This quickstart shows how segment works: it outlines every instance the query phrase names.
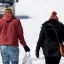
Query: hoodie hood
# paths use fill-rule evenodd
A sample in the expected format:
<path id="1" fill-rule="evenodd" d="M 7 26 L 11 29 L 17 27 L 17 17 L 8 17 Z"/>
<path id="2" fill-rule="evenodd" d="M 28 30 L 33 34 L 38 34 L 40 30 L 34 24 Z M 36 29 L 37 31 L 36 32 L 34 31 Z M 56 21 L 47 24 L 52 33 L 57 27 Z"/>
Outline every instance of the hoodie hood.
<path id="1" fill-rule="evenodd" d="M 11 20 L 13 20 L 15 18 L 13 14 L 7 13 L 7 14 L 3 16 L 3 19 L 7 22 L 11 22 Z"/>

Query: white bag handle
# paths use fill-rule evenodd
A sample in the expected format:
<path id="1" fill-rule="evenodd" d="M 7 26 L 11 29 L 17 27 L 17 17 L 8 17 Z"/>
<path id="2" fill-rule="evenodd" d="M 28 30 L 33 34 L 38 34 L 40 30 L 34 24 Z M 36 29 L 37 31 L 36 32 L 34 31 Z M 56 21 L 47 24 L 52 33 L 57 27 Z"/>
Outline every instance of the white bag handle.
<path id="1" fill-rule="evenodd" d="M 25 52 L 25 56 L 31 56 L 30 53 L 31 52 Z"/>
<path id="2" fill-rule="evenodd" d="M 25 57 L 23 59 L 23 63 L 21 64 L 32 64 L 32 60 L 31 57 L 30 52 L 26 52 L 25 55 Z"/>

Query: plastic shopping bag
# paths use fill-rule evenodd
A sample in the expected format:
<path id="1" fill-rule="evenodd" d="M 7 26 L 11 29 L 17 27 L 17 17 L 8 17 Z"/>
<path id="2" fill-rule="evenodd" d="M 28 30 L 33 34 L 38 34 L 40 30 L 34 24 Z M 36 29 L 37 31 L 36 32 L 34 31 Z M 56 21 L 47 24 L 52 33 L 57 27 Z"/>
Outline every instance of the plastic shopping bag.
<path id="1" fill-rule="evenodd" d="M 45 60 L 42 56 L 41 58 L 32 58 L 32 64 L 45 64 Z"/>
<path id="2" fill-rule="evenodd" d="M 30 53 L 31 52 L 26 52 L 25 54 L 25 58 L 24 56 L 22 64 L 32 64 L 32 59 Z"/>

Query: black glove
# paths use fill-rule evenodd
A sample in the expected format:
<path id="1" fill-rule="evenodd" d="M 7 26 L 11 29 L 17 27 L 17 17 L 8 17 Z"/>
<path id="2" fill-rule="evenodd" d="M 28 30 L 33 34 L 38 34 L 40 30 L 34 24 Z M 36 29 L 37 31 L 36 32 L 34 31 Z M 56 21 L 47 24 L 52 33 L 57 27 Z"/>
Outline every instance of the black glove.
<path id="1" fill-rule="evenodd" d="M 36 52 L 36 57 L 39 58 L 39 52 Z"/>
<path id="2" fill-rule="evenodd" d="M 26 45 L 24 48 L 25 51 L 28 52 L 30 51 L 30 48 Z"/>

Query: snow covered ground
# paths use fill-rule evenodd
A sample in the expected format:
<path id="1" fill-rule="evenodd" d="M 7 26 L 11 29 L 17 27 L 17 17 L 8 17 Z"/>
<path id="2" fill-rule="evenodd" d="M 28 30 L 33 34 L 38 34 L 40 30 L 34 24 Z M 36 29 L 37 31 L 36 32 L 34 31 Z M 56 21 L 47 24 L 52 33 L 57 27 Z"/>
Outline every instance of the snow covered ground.
<path id="1" fill-rule="evenodd" d="M 64 1 L 62 0 L 19 0 L 20 2 L 16 4 L 15 3 L 16 9 L 14 10 L 16 10 L 15 14 L 16 12 L 16 15 L 21 15 L 19 16 L 24 15 L 25 16 L 26 15 L 30 17 L 30 18 L 25 19 L 21 19 L 22 27 L 23 25 L 24 35 L 25 39 L 27 43 L 31 50 L 31 52 L 30 52 L 33 59 L 34 57 L 33 62 L 34 60 L 33 64 L 45 64 L 45 62 L 44 55 L 42 55 L 42 51 L 40 49 L 40 59 L 38 60 L 35 56 L 35 51 L 36 45 L 38 38 L 41 27 L 41 24 L 47 20 L 48 20 L 50 16 L 52 11 L 57 11 L 58 15 L 60 21 L 64 23 L 64 6 L 63 8 L 64 4 Z M 20 44 L 20 48 L 19 46 L 20 50 L 19 61 L 19 64 L 22 64 L 22 61 L 25 54 L 25 52 L 22 46 Z M 60 63 L 61 64 L 63 64 L 64 63 L 64 59 L 62 56 Z M 1 59 L 0 61 L 1 63 Z M 38 62 L 35 62 L 36 61 Z"/>

